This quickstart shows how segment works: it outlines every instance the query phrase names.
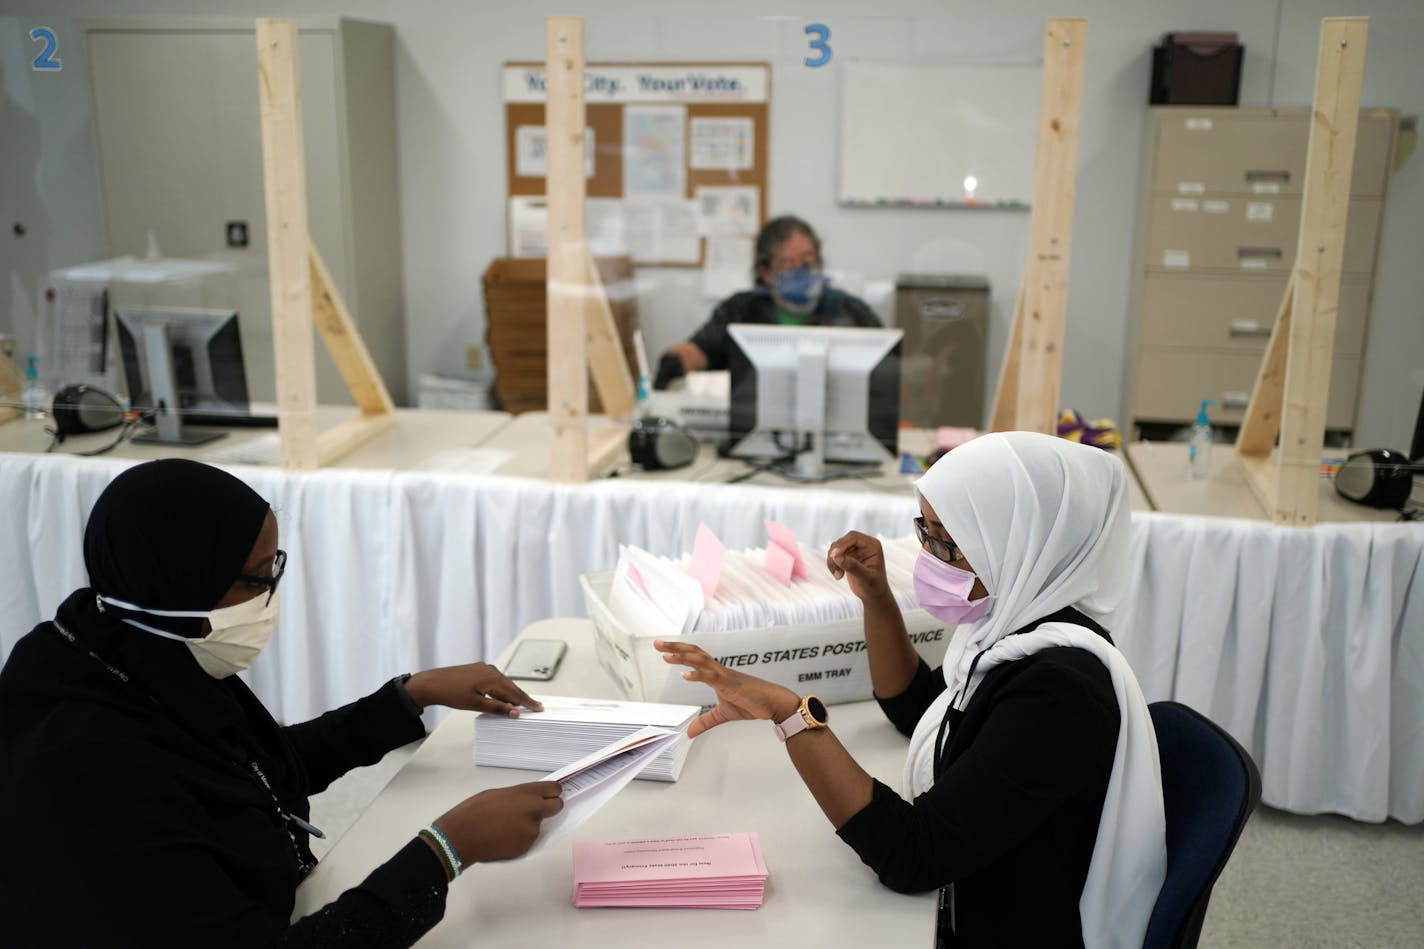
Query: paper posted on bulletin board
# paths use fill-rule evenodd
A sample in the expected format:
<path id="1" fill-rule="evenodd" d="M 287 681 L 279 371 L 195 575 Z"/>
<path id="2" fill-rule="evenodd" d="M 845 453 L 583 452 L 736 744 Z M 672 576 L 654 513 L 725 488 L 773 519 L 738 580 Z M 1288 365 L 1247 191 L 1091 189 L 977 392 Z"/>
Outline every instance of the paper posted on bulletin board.
<path id="1" fill-rule="evenodd" d="M 589 64 L 585 70 L 585 230 L 594 255 L 630 256 L 637 264 L 703 267 L 703 290 L 744 288 L 753 265 L 752 239 L 762 224 L 766 203 L 769 67 L 765 64 L 692 63 L 679 65 Z M 502 80 L 506 107 L 508 178 L 508 254 L 516 258 L 547 254 L 547 139 L 543 111 L 543 64 L 506 64 Z"/>

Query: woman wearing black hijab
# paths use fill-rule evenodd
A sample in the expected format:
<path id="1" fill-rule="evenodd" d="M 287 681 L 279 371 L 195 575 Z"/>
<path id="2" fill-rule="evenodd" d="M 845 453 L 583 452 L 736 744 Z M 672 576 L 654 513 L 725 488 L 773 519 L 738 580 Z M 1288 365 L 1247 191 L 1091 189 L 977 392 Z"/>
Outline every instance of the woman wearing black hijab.
<path id="1" fill-rule="evenodd" d="M 433 704 L 516 715 L 515 704 L 539 706 L 497 670 L 481 662 L 400 677 L 364 698 L 303 724 L 280 727 L 235 673 L 248 666 L 271 634 L 285 554 L 277 548 L 277 523 L 266 502 L 231 474 L 193 462 L 167 459 L 130 468 L 107 486 L 90 515 L 83 548 L 91 585 L 66 598 L 53 621 L 42 623 L 17 643 L 0 675 L 0 912 L 6 946 L 408 946 L 442 918 L 448 884 L 466 864 L 522 855 L 537 836 L 540 821 L 562 809 L 557 782 L 536 782 L 476 794 L 440 817 L 358 885 L 321 910 L 289 925 L 296 887 L 314 865 L 307 798 L 353 767 L 375 763 L 388 751 L 425 735 L 419 711 Z"/>

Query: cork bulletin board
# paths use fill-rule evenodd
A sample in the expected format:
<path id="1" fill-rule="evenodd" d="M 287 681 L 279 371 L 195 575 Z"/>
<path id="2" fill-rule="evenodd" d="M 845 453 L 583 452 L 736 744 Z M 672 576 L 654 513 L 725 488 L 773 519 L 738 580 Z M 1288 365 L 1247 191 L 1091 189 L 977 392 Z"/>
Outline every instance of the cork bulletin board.
<path id="1" fill-rule="evenodd" d="M 589 63 L 585 70 L 586 133 L 586 228 L 594 255 L 628 255 L 638 265 L 713 266 L 713 258 L 744 254 L 766 215 L 770 70 L 767 63 Z M 508 202 L 508 256 L 541 257 L 545 253 L 544 100 L 543 63 L 506 63 L 503 68 Z"/>

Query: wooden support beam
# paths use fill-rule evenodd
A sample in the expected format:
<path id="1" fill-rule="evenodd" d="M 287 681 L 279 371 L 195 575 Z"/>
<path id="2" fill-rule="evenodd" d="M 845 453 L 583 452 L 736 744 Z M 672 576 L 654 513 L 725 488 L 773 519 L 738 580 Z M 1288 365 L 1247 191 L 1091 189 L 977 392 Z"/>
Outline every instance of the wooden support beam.
<path id="1" fill-rule="evenodd" d="M 293 20 L 257 19 L 256 28 L 270 288 L 282 467 L 309 471 L 319 466 L 315 372 L 304 144 L 301 123 L 300 84 L 296 26 Z"/>
<path id="2" fill-rule="evenodd" d="M 1261 377 L 1265 380 L 1280 358 L 1278 336 L 1286 341 L 1274 483 L 1265 492 L 1265 511 L 1276 523 L 1307 526 L 1316 523 L 1319 475 L 1343 255 L 1369 18 L 1349 17 L 1323 19 L 1303 191 L 1299 242 L 1289 286 L 1289 300 L 1283 302 Z M 1273 393 L 1259 381 L 1247 414 L 1250 440 L 1238 447 L 1238 456 L 1257 482 L 1274 433 L 1270 421 Z"/>
<path id="3" fill-rule="evenodd" d="M 361 412 L 367 415 L 390 413 L 394 411 L 393 401 L 366 346 L 315 245 L 310 243 L 309 250 L 314 320 L 326 346 Z"/>
<path id="4" fill-rule="evenodd" d="M 587 259 L 587 356 L 595 387 L 605 413 L 612 419 L 625 419 L 631 417 L 636 404 L 636 389 L 602 280 L 594 261 L 590 255 Z M 590 466 L 594 459 L 590 453 Z"/>
<path id="5" fill-rule="evenodd" d="M 322 467 L 331 464 L 393 426 L 395 421 L 394 412 L 356 415 L 321 433 L 318 439 L 318 462 Z"/>
<path id="6" fill-rule="evenodd" d="M 332 463 L 394 424 L 394 405 L 354 321 L 309 233 L 296 25 L 292 20 L 258 19 L 256 28 L 260 93 L 263 157 L 281 464 L 287 469 L 310 470 Z M 313 328 L 314 322 L 362 414 L 318 435 Z"/>
<path id="7" fill-rule="evenodd" d="M 1239 430 L 1236 446 L 1238 455 L 1255 454 L 1269 454 L 1273 449 L 1280 427 L 1280 416 L 1284 392 L 1286 356 L 1288 345 L 1294 297 L 1294 280 L 1289 279 L 1281 302 L 1263 361 L 1254 385 L 1247 413 Z"/>
<path id="8" fill-rule="evenodd" d="M 1244 472 L 1246 484 L 1263 510 L 1268 513 L 1273 512 L 1276 489 L 1277 466 L 1273 457 L 1269 452 L 1263 455 L 1247 454 L 1237 455 Z"/>
<path id="9" fill-rule="evenodd" d="M 587 389 L 588 278 L 591 267 L 584 238 L 585 181 L 583 172 L 585 124 L 584 85 L 584 35 L 582 18 L 550 17 L 546 22 L 546 101 L 548 241 L 547 296 L 548 346 L 548 406 L 551 428 L 550 478 L 558 482 L 582 482 L 588 480 Z"/>
<path id="10" fill-rule="evenodd" d="M 618 461 L 627 450 L 628 430 L 625 426 L 609 425 L 589 435 L 587 460 L 590 472 L 597 476 L 605 475 L 617 466 Z"/>
<path id="11" fill-rule="evenodd" d="M 1021 287 L 1011 324 L 1010 335 L 1006 345 L 1000 373 L 996 388 L 988 427 L 991 432 L 1008 431 L 1016 429 L 1020 363 L 1022 348 L 1022 318 L 1025 290 Z"/>
<path id="12" fill-rule="evenodd" d="M 1007 392 L 1001 382 L 992 414 L 995 429 L 1012 417 L 1012 423 L 1003 427 L 1056 434 L 1076 171 L 1086 39 L 1086 20 L 1075 18 L 1050 18 L 1046 25 L 1034 189 L 1030 229 L 1030 254 L 1010 342 L 1018 341 L 1016 388 L 1012 413 L 1005 409 Z"/>

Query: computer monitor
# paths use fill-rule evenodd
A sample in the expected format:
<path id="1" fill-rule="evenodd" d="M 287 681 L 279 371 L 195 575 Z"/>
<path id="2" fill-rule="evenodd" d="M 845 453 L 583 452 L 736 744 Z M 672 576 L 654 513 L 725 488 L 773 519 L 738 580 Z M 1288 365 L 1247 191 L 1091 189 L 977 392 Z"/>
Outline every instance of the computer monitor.
<path id="1" fill-rule="evenodd" d="M 157 433 L 136 437 L 134 441 L 195 445 L 222 437 L 225 433 L 183 426 L 198 417 L 209 423 L 248 417 L 250 408 L 236 311 L 156 307 L 115 307 L 115 323 L 130 401 L 134 408 L 153 412 Z"/>
<path id="2" fill-rule="evenodd" d="M 784 326 L 734 323 L 727 328 L 733 345 L 729 354 L 730 383 L 729 453 L 740 458 L 795 460 L 794 474 L 811 479 L 825 476 L 824 462 L 877 463 L 896 456 L 900 399 L 900 345 L 903 334 L 899 329 Z"/>

